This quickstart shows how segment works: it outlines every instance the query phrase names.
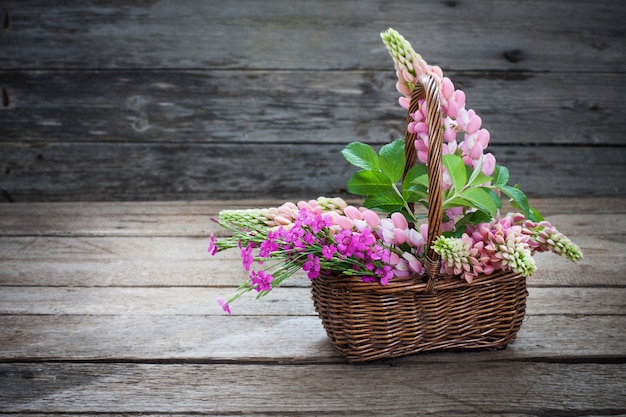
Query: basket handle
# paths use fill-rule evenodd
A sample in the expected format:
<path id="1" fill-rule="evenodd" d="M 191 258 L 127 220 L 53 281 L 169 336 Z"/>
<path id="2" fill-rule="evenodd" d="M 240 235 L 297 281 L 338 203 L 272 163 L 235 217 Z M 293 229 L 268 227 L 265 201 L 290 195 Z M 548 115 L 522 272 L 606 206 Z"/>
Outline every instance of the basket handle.
<path id="1" fill-rule="evenodd" d="M 407 117 L 407 125 L 414 120 L 411 115 L 419 109 L 419 100 L 424 98 L 428 113 L 427 120 L 429 142 L 428 161 L 427 167 L 429 180 L 428 195 L 428 234 L 426 254 L 426 259 L 424 265 L 428 279 L 426 291 L 430 292 L 434 289 L 440 270 L 440 257 L 431 247 L 434 241 L 441 235 L 442 217 L 442 159 L 443 131 L 441 125 L 442 115 L 439 97 L 439 88 L 435 79 L 429 75 L 423 75 L 417 81 L 412 94 Z M 405 163 L 404 176 L 417 163 L 415 144 L 417 134 L 411 133 L 407 129 L 405 134 L 405 153 L 406 159 Z"/>

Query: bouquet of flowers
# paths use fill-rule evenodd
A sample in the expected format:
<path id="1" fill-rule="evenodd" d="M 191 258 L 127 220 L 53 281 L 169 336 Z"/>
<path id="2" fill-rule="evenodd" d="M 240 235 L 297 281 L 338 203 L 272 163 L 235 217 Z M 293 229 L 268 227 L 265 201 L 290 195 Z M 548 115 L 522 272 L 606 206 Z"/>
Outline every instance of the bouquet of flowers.
<path id="1" fill-rule="evenodd" d="M 441 259 L 440 270 L 442 274 L 454 275 L 469 283 L 480 274 L 491 274 L 496 271 L 512 271 L 527 277 L 535 272 L 536 266 L 532 256 L 536 252 L 550 251 L 574 261 L 582 259 L 582 251 L 530 206 L 525 195 L 518 186 L 509 184 L 509 171 L 497 163 L 494 155 L 485 152 L 491 136 L 475 111 L 467 108 L 465 94 L 454 86 L 439 67 L 429 65 L 396 30 L 388 29 L 380 35 L 394 62 L 398 80 L 396 86 L 401 95 L 399 105 L 408 110 L 413 91 L 421 77 L 428 76 L 436 82 L 441 112 L 440 128 L 443 132 L 442 223 L 440 236 L 429 245 L 429 223 L 415 209 L 415 205 L 429 207 L 428 160 L 429 148 L 428 105 L 421 99 L 417 110 L 409 112 L 407 131 L 415 136 L 415 163 L 407 170 L 407 154 L 403 139 L 398 139 L 384 146 L 377 152 L 370 146 L 360 142 L 350 143 L 342 152 L 345 160 L 360 169 L 348 180 L 347 187 L 351 193 L 364 197 L 362 208 L 350 205 L 340 198 L 320 197 L 312 201 L 288 202 L 275 208 L 221 211 L 215 221 L 231 232 L 229 237 L 218 239 L 211 235 L 208 251 L 212 254 L 231 248 L 238 248 L 249 277 L 228 300 L 218 299 L 224 310 L 230 314 L 230 303 L 246 292 L 255 291 L 260 297 L 299 271 L 304 271 L 312 281 L 322 274 L 358 277 L 364 282 L 384 286 L 395 280 L 404 280 L 424 275 L 428 251 L 435 251 Z M 503 215 L 503 196 L 517 212 Z"/>

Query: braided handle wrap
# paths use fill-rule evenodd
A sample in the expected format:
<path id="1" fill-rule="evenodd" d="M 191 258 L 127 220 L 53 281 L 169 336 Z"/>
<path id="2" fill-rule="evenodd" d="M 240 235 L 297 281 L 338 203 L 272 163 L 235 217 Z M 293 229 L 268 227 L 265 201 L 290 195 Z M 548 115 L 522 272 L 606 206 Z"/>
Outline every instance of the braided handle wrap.
<path id="1" fill-rule="evenodd" d="M 426 256 L 424 266 L 429 279 L 425 291 L 430 292 L 434 289 L 440 269 L 440 257 L 431 247 L 433 243 L 441 234 L 442 214 L 442 156 L 443 132 L 441 124 L 442 116 L 439 98 L 439 89 L 436 81 L 432 76 L 424 75 L 418 81 L 413 91 L 408 112 L 407 125 L 413 120 L 410 115 L 419 110 L 419 100 L 424 98 L 427 109 L 427 121 L 429 142 L 428 165 L 429 188 L 428 215 L 428 234 Z M 405 135 L 405 152 L 406 158 L 404 176 L 417 163 L 416 152 L 414 143 L 417 137 L 416 133 L 410 133 L 407 128 Z"/>

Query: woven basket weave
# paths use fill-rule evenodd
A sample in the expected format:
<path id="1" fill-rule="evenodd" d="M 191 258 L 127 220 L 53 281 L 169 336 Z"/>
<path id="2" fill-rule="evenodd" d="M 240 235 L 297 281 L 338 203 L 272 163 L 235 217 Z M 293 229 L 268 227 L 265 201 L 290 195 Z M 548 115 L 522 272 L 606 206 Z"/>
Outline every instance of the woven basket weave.
<path id="1" fill-rule="evenodd" d="M 432 244 L 441 234 L 442 210 L 442 131 L 440 127 L 441 113 L 437 83 L 431 76 L 424 76 L 419 80 L 412 95 L 409 114 L 418 110 L 420 99 L 424 99 L 428 112 L 429 139 L 430 143 L 428 156 L 429 194 L 428 220 L 429 232 L 424 275 L 392 280 L 386 285 L 362 282 L 361 278 L 342 275 L 321 275 L 312 281 L 312 296 L 315 308 L 333 345 L 353 363 L 386 358 L 393 358 L 426 351 L 469 349 L 494 349 L 503 348 L 514 340 L 524 318 L 527 293 L 525 277 L 513 272 L 499 272 L 488 275 L 479 275 L 469 284 L 459 276 L 440 275 L 440 256 L 431 249 Z M 416 162 L 414 142 L 417 136 L 407 131 L 405 137 L 406 173 Z"/>

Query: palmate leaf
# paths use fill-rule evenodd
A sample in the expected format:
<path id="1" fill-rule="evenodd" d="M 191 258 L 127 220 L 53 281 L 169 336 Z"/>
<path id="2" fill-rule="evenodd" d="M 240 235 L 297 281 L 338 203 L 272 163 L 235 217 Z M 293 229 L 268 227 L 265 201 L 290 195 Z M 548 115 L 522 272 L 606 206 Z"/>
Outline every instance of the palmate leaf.
<path id="1" fill-rule="evenodd" d="M 346 146 L 341 152 L 345 159 L 351 164 L 361 169 L 378 171 L 380 168 L 380 163 L 379 158 L 374 149 L 370 146 L 360 142 L 353 142 Z"/>
<path id="2" fill-rule="evenodd" d="M 493 180 L 496 187 L 502 186 L 506 186 L 508 184 L 509 178 L 509 172 L 507 168 L 503 166 L 497 165 L 496 166 L 494 172 L 494 176 Z"/>
<path id="3" fill-rule="evenodd" d="M 463 160 L 460 156 L 452 154 L 447 154 L 442 157 L 442 162 L 451 178 L 452 178 L 454 190 L 458 193 L 466 186 L 467 182 L 467 178 L 466 167 Z"/>
<path id="4" fill-rule="evenodd" d="M 482 172 L 482 157 L 469 176 L 468 182 L 468 186 L 472 187 L 477 186 L 491 182 L 493 179 L 493 177 L 487 175 Z M 468 166 L 468 170 L 472 169 Z"/>
<path id="5" fill-rule="evenodd" d="M 422 204 L 427 203 L 428 199 L 428 190 L 426 186 L 420 185 L 413 185 L 403 190 L 402 194 L 406 202 L 410 203 L 419 202 Z"/>
<path id="6" fill-rule="evenodd" d="M 404 146 L 404 140 L 398 139 L 385 145 L 381 148 L 379 153 L 380 169 L 389 179 L 392 183 L 396 183 L 401 180 L 405 165 Z"/>
<path id="7" fill-rule="evenodd" d="M 447 237 L 453 237 L 460 238 L 466 230 L 466 226 L 470 224 L 476 224 L 491 221 L 491 216 L 483 211 L 473 211 L 468 213 L 456 222 L 454 231 L 444 232 L 443 235 Z"/>
<path id="8" fill-rule="evenodd" d="M 386 175 L 379 171 L 365 170 L 361 170 L 354 174 L 349 180 L 347 184 L 347 188 L 350 193 L 363 196 L 372 196 L 392 190 L 392 184 Z"/>
<path id="9" fill-rule="evenodd" d="M 407 173 L 404 179 L 403 184 L 403 190 L 407 189 L 414 185 L 420 185 L 428 187 L 428 183 L 427 166 L 419 164 L 412 167 Z"/>
<path id="10" fill-rule="evenodd" d="M 526 195 L 519 188 L 506 185 L 502 185 L 497 187 L 500 190 L 511 198 L 511 202 L 513 206 L 522 210 L 527 218 L 531 213 L 530 207 Z"/>
<path id="11" fill-rule="evenodd" d="M 367 197 L 363 204 L 365 207 L 370 209 L 388 213 L 397 212 L 401 212 L 404 208 L 404 199 L 393 190 L 389 190 L 381 193 Z"/>
<path id="12" fill-rule="evenodd" d="M 461 193 L 460 197 L 470 202 L 473 206 L 479 210 L 489 214 L 490 216 L 495 217 L 497 216 L 498 207 L 490 195 L 485 189 L 477 187 L 469 188 Z"/>
<path id="13" fill-rule="evenodd" d="M 492 199 L 497 208 L 500 209 L 502 208 L 502 202 L 500 196 L 491 188 L 487 189 L 486 190 L 486 191 Z"/>
<path id="14" fill-rule="evenodd" d="M 487 214 L 491 217 L 496 217 L 498 208 L 497 205 L 492 198 L 487 190 L 481 187 L 475 187 L 473 188 L 469 188 L 465 190 L 457 196 L 446 201 L 443 207 L 445 209 L 461 206 L 471 208 L 475 208 Z"/>

